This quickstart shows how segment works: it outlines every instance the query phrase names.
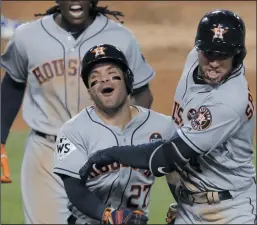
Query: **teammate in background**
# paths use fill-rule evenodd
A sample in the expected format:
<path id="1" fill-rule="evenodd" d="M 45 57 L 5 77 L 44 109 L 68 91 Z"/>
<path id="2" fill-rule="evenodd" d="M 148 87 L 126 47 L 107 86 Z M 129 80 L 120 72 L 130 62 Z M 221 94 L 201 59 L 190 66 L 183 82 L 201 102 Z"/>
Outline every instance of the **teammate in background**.
<path id="1" fill-rule="evenodd" d="M 204 15 L 199 24 L 195 41 L 195 47 L 188 55 L 182 76 L 176 90 L 172 118 L 177 127 L 177 134 L 171 140 L 135 146 L 113 147 L 98 152 L 88 159 L 80 171 L 81 178 L 84 183 L 92 169 L 92 165 L 101 166 L 116 162 L 136 168 L 149 169 L 157 177 L 163 176 L 172 171 L 178 171 L 181 177 L 181 182 L 177 185 L 178 201 L 178 209 L 175 224 L 256 224 L 256 193 L 255 170 L 252 162 L 253 158 L 254 105 L 245 75 L 245 68 L 243 62 L 246 55 L 245 40 L 245 25 L 242 19 L 233 12 L 226 10 L 215 10 Z"/>
<path id="2" fill-rule="evenodd" d="M 125 221 L 128 223 L 147 223 L 150 191 L 155 177 L 147 170 L 135 169 L 122 165 L 116 163 L 94 169 L 86 186 L 81 184 L 79 174 L 79 170 L 90 155 L 105 147 L 129 145 L 135 145 L 170 139 L 175 130 L 172 126 L 172 118 L 135 105 L 130 104 L 129 97 L 133 89 L 133 73 L 130 69 L 124 54 L 114 46 L 105 44 L 95 46 L 86 53 L 82 62 L 82 71 L 81 75 L 84 83 L 95 105 L 87 107 L 76 116 L 65 123 L 58 134 L 56 151 L 54 172 L 62 178 L 67 194 L 72 205 L 74 215 L 69 218 L 69 223 L 77 218 L 80 224 L 95 224 L 99 222 L 107 222 L 111 224 L 119 224 Z M 128 216 L 132 211 L 131 218 Z"/>
<path id="3" fill-rule="evenodd" d="M 64 224 L 70 214 L 67 208 L 67 198 L 61 179 L 56 175 L 52 173 L 53 163 L 53 155 L 55 146 L 56 136 L 62 124 L 92 103 L 80 77 L 80 63 L 85 53 L 93 46 L 100 43 L 114 44 L 124 52 L 128 60 L 129 65 L 135 76 L 134 91 L 132 97 L 138 105 L 150 107 L 152 100 L 151 92 L 148 85 L 155 73 L 142 56 L 138 43 L 132 33 L 120 24 L 111 20 L 106 16 L 111 15 L 116 17 L 123 14 L 116 11 L 110 11 L 107 7 L 97 7 L 98 1 L 93 0 L 87 1 L 65 1 L 57 1 L 57 5 L 48 10 L 42 18 L 22 25 L 17 28 L 12 38 L 8 44 L 1 59 L 2 66 L 7 70 L 1 86 L 2 90 L 1 96 L 1 134 L 2 152 L 11 126 L 18 112 L 24 95 L 23 108 L 23 116 L 25 121 L 31 129 L 26 145 L 21 172 L 21 181 L 22 197 L 24 205 L 25 223 L 52 224 Z M 11 181 L 8 172 L 0 182 Z"/>
<path id="4" fill-rule="evenodd" d="M 9 40 L 12 36 L 16 28 L 22 24 L 23 23 L 17 20 L 13 20 L 3 16 L 2 14 L 1 16 L 1 39 Z"/>

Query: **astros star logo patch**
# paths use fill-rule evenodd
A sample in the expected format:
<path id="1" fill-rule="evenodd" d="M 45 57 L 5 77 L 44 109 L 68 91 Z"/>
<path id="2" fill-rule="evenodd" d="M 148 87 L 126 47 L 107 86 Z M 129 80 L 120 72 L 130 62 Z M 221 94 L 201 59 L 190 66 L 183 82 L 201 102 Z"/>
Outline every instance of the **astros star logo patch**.
<path id="1" fill-rule="evenodd" d="M 149 142 L 152 143 L 158 141 L 162 141 L 162 137 L 161 134 L 160 134 L 156 132 L 157 133 L 153 133 L 150 135 Z"/>
<path id="2" fill-rule="evenodd" d="M 98 46 L 98 47 L 91 51 L 95 53 L 95 57 L 97 57 L 99 55 L 105 55 L 105 54 L 104 50 L 107 48 L 101 47 Z"/>
<path id="3" fill-rule="evenodd" d="M 201 106 L 197 112 L 194 117 L 191 121 L 191 125 L 194 130 L 196 130 L 200 131 L 205 130 L 209 128 L 212 122 L 212 116 L 210 111 L 207 107 L 203 106 Z"/>
<path id="4" fill-rule="evenodd" d="M 212 30 L 214 34 L 213 39 L 218 38 L 222 40 L 223 40 L 223 34 L 225 34 L 228 30 L 224 28 L 219 24 L 218 27 L 211 29 Z"/>

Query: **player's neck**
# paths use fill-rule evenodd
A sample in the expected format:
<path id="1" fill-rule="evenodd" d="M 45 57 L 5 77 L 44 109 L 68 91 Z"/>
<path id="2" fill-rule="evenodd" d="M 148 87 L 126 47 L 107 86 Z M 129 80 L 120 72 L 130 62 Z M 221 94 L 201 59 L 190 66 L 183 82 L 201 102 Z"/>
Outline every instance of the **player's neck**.
<path id="1" fill-rule="evenodd" d="M 103 122 L 107 125 L 115 126 L 120 128 L 122 131 L 126 125 L 139 113 L 138 109 L 136 107 L 130 106 L 130 102 L 128 101 L 126 101 L 124 105 L 123 105 L 118 109 L 116 109 L 112 111 L 111 110 L 105 111 L 100 108 L 96 106 L 95 109 L 96 109 L 96 113 Z"/>
<path id="2" fill-rule="evenodd" d="M 68 22 L 61 14 L 57 14 L 57 16 L 55 18 L 55 22 L 62 28 L 68 32 L 75 33 L 80 33 L 82 32 L 89 26 L 93 23 L 94 19 L 90 17 L 88 17 L 87 22 L 85 24 L 75 25 Z"/>

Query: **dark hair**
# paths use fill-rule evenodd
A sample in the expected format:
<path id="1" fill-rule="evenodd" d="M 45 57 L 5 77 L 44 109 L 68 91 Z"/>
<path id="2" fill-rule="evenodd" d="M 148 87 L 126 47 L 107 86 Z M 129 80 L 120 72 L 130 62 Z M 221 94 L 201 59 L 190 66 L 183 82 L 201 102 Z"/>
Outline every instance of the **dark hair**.
<path id="1" fill-rule="evenodd" d="M 118 11 L 112 11 L 108 9 L 108 6 L 103 7 L 95 5 L 92 0 L 91 1 L 91 6 L 89 10 L 89 15 L 95 17 L 100 14 L 105 15 L 110 15 L 116 18 L 119 22 L 123 24 L 124 22 L 119 19 L 119 17 L 124 17 L 124 14 L 122 12 Z M 50 15 L 55 13 L 59 13 L 61 12 L 59 7 L 60 6 L 56 5 L 47 10 L 46 12 L 42 14 L 42 13 L 35 14 L 35 16 L 41 16 Z"/>

